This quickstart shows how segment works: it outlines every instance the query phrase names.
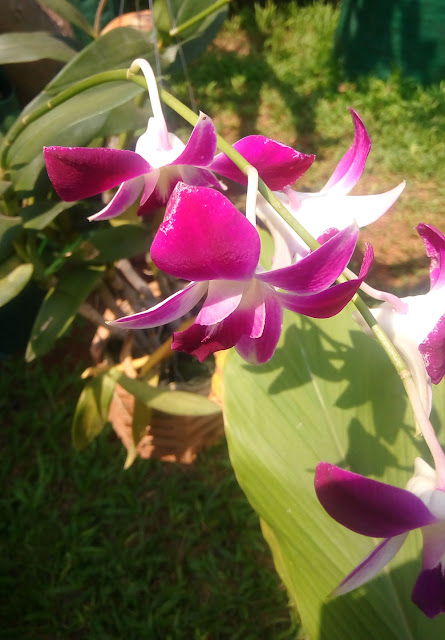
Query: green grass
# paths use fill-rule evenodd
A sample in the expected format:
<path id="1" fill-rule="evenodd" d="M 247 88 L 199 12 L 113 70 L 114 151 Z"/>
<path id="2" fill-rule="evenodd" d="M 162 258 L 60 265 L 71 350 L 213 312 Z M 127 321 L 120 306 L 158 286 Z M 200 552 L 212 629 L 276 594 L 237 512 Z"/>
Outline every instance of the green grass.
<path id="1" fill-rule="evenodd" d="M 1 477 L 2 486 L 1 563 L 0 569 L 2 637 L 13 640 L 125 639 L 246 640 L 295 638 L 295 628 L 287 608 L 287 597 L 273 569 L 270 554 L 260 532 L 258 519 L 237 485 L 224 443 L 202 454 L 193 467 L 139 460 L 127 471 L 123 471 L 124 449 L 111 430 L 101 435 L 85 452 L 77 453 L 71 447 L 69 427 L 80 385 L 75 345 L 67 356 L 66 349 L 50 360 L 26 366 L 19 358 L 2 362 L 0 377 L 0 407 L 3 429 Z"/>

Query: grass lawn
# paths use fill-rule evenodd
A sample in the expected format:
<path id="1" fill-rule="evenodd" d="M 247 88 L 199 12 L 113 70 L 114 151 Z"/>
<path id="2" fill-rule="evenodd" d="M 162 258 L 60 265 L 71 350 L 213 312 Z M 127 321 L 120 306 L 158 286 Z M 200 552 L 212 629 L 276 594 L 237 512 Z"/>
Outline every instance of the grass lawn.
<path id="1" fill-rule="evenodd" d="M 2 361 L 0 376 L 0 407 L 2 426 L 1 566 L 0 570 L 2 638 L 26 640 L 188 639 L 271 640 L 294 638 L 296 633 L 287 608 L 287 597 L 272 566 L 269 551 L 261 535 L 258 520 L 238 486 L 229 462 L 225 442 L 201 454 L 194 467 L 139 460 L 127 471 L 122 470 L 126 452 L 110 428 L 81 454 L 72 450 L 69 427 L 80 386 L 79 374 L 81 369 L 76 356 L 77 345 L 65 340 L 59 350 L 45 361 L 27 365 L 17 358 Z"/>

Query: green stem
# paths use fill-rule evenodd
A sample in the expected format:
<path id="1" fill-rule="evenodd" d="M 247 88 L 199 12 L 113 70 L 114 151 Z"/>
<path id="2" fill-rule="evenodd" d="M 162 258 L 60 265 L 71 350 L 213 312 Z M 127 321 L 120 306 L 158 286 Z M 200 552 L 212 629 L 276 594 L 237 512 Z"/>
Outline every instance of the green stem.
<path id="1" fill-rule="evenodd" d="M 49 100 L 37 109 L 21 119 L 16 121 L 3 139 L 3 143 L 0 149 L 0 177 L 5 175 L 7 171 L 7 155 L 9 149 L 17 138 L 27 126 L 53 109 L 77 95 L 91 88 L 107 82 L 123 81 L 127 81 L 127 69 L 103 72 L 85 79 L 71 86 Z M 143 88 L 147 87 L 146 83 L 144 78 L 139 76 L 131 76 L 131 81 Z"/>
<path id="2" fill-rule="evenodd" d="M 260 178 L 258 189 L 263 196 L 288 224 L 312 250 L 317 249 L 320 245 L 292 215 L 281 202 Z M 161 100 L 193 126 L 195 126 L 198 120 L 198 116 L 190 109 L 176 98 L 165 90 L 161 88 L 160 93 Z M 226 141 L 218 134 L 217 139 L 218 148 L 229 157 L 240 170 L 247 176 L 248 171 L 251 166 L 249 162 Z"/>
<path id="3" fill-rule="evenodd" d="M 206 9 L 202 11 L 180 25 L 169 30 L 169 35 L 172 37 L 176 36 L 203 19 L 218 9 L 228 3 L 232 0 L 219 0 Z"/>

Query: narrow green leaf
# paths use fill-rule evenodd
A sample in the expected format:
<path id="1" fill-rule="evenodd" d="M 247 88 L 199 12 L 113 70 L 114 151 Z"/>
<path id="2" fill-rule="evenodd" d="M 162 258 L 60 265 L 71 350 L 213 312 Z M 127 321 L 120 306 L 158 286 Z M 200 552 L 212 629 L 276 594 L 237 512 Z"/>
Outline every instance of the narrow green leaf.
<path id="1" fill-rule="evenodd" d="M 59 93 L 67 87 L 92 75 L 104 71 L 129 67 L 135 58 L 141 57 L 154 62 L 154 47 L 151 34 L 147 34 L 128 27 L 119 27 L 108 32 L 86 47 L 61 70 L 45 89 L 45 94 L 53 96 Z"/>
<path id="2" fill-rule="evenodd" d="M 36 156 L 41 155 L 43 146 L 62 145 L 67 137 L 66 128 L 72 126 L 70 147 L 77 145 L 76 136 L 84 137 L 82 131 L 77 125 L 96 116 L 106 114 L 113 108 L 130 100 L 144 89 L 128 82 L 113 82 L 92 88 L 61 104 L 25 128 L 12 145 L 7 156 L 8 165 L 12 166 L 27 163 Z M 105 122 L 105 116 L 101 124 Z"/>
<path id="3" fill-rule="evenodd" d="M 61 212 L 74 206 L 79 203 L 77 201 L 71 202 L 65 202 L 61 201 L 48 209 L 48 204 L 44 204 L 40 203 L 27 207 L 22 210 L 22 216 L 25 221 L 23 226 L 27 229 L 42 230 L 52 222 Z"/>
<path id="4" fill-rule="evenodd" d="M 66 0 L 39 0 L 41 5 L 42 4 L 55 12 L 60 16 L 64 18 L 74 25 L 80 28 L 92 37 L 94 37 L 94 29 L 79 11 L 71 3 Z"/>
<path id="5" fill-rule="evenodd" d="M 188 416 L 200 416 L 209 415 L 220 412 L 219 407 L 205 397 L 197 394 L 187 392 L 153 387 L 142 381 L 130 378 L 120 371 L 113 369 L 107 373 L 127 391 L 145 405 L 168 414 Z"/>
<path id="6" fill-rule="evenodd" d="M 9 181 L 0 180 L 0 196 L 2 196 L 10 187 L 12 183 Z"/>
<path id="7" fill-rule="evenodd" d="M 0 262 L 6 259 L 13 251 L 13 242 L 22 226 L 22 219 L 18 216 L 12 217 L 0 214 Z"/>
<path id="8" fill-rule="evenodd" d="M 73 321 L 79 307 L 93 289 L 103 274 L 103 270 L 96 267 L 83 268 L 79 267 L 61 275 L 57 286 L 52 288 L 45 297 L 33 326 L 25 357 L 28 362 L 39 356 L 43 355 L 51 349 L 55 341 L 63 335 Z"/>
<path id="9" fill-rule="evenodd" d="M 413 416 L 399 379 L 377 342 L 364 335 L 352 321 L 347 310 L 335 318 L 319 322 L 287 313 L 281 342 L 272 361 L 259 367 L 246 364 L 234 353 L 229 356 L 224 375 L 224 407 L 230 455 L 238 479 L 250 502 L 264 522 L 263 529 L 273 552 L 277 568 L 300 614 L 307 637 L 311 640 L 357 640 L 376 638 L 388 640 L 442 639 L 445 632 L 445 618 L 427 619 L 411 601 L 410 595 L 420 566 L 420 535 L 415 531 L 384 572 L 356 591 L 329 601 L 329 594 L 363 557 L 373 549 L 373 541 L 344 529 L 327 515 L 318 503 L 313 486 L 315 467 L 322 460 L 347 467 L 357 472 L 403 488 L 413 472 L 414 458 L 419 455 L 431 461 L 423 442 L 415 437 Z M 445 418 L 444 387 L 436 390 L 435 419 L 439 432 L 443 432 Z"/>
<path id="10" fill-rule="evenodd" d="M 0 35 L 0 64 L 5 64 L 29 62 L 45 59 L 50 59 L 67 62 L 76 54 L 76 51 L 69 46 L 62 40 L 46 32 L 33 32 L 29 33 L 5 33 Z"/>
<path id="11" fill-rule="evenodd" d="M 6 304 L 20 293 L 29 281 L 33 272 L 33 264 L 26 263 L 15 267 L 4 277 L 0 279 L 0 307 Z"/>
<path id="12" fill-rule="evenodd" d="M 75 411 L 72 427 L 72 438 L 74 447 L 79 451 L 85 448 L 100 434 L 107 422 L 109 410 L 115 387 L 115 383 L 110 377 L 105 374 L 101 374 L 87 382 L 79 397 Z"/>
<path id="13" fill-rule="evenodd" d="M 168 68 L 169 73 L 181 69 L 181 56 L 183 55 L 188 63 L 200 56 L 212 42 L 221 28 L 227 13 L 227 6 L 219 7 L 212 13 L 189 27 L 175 38 L 171 38 L 168 33 L 173 26 L 180 26 L 196 16 L 215 3 L 213 0 L 174 0 L 170 2 L 159 0 L 154 6 L 154 20 L 158 30 L 161 34 L 163 40 L 166 44 L 165 49 L 161 49 L 160 53 L 164 68 Z"/>

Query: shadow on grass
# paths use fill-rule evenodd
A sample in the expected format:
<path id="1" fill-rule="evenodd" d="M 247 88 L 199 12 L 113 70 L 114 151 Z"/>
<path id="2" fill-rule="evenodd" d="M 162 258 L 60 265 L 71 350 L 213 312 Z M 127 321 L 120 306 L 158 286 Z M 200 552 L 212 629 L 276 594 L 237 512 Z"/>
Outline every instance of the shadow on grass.
<path id="1" fill-rule="evenodd" d="M 296 632 L 287 608 L 287 597 L 272 566 L 269 552 L 260 532 L 258 520 L 237 484 L 228 459 L 225 443 L 203 453 L 193 467 L 138 460 L 126 473 L 122 468 L 126 454 L 111 429 L 104 433 L 85 451 L 77 454 L 71 447 L 69 430 L 75 403 L 81 388 L 76 346 L 65 348 L 49 360 L 26 365 L 17 359 L 4 361 L 0 375 L 0 406 L 3 428 L 2 464 L 1 589 L 8 596 L 1 601 L 3 637 L 50 640 L 127 638 L 224 639 L 293 638 Z"/>

